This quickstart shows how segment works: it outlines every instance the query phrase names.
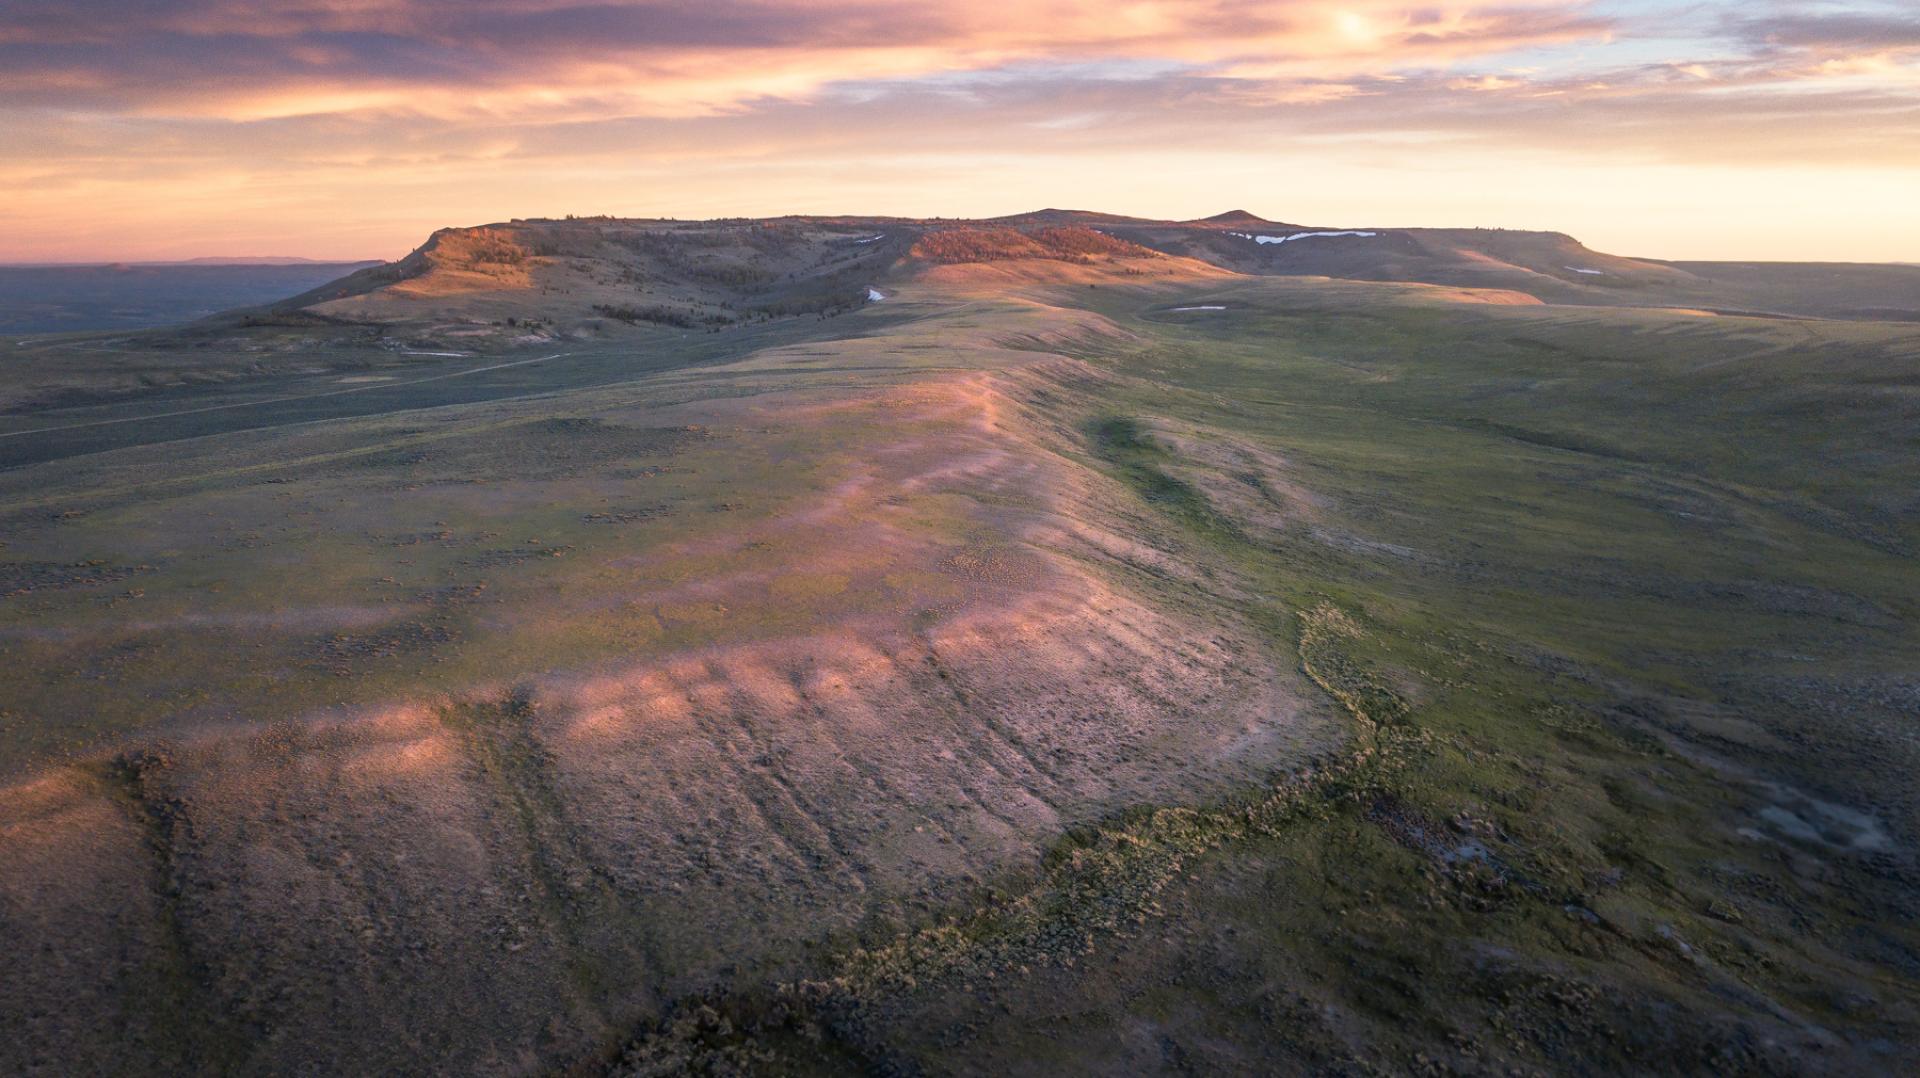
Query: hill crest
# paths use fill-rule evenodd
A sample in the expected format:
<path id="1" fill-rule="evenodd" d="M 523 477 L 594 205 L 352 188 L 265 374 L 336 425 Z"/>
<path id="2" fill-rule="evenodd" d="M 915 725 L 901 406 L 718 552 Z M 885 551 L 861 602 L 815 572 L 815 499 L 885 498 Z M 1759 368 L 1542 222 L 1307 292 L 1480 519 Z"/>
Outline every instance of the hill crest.
<path id="1" fill-rule="evenodd" d="M 1593 251 L 1566 234 L 1542 231 L 1285 224 L 1237 208 L 1195 221 L 1162 221 L 1082 210 L 1049 208 L 985 220 L 899 217 L 819 216 L 693 221 L 621 218 L 522 219 L 438 230 L 404 259 L 363 269 L 277 304 L 224 317 L 224 325 L 372 326 L 393 339 L 486 348 L 636 331 L 723 332 L 728 326 L 791 317 L 828 317 L 864 306 L 892 280 L 924 275 L 930 267 L 1032 262 L 1018 277 L 1027 284 L 1068 277 L 1062 266 L 1099 262 L 1115 273 L 1163 258 L 1162 271 L 1320 277 L 1510 291 L 1552 304 L 1667 307 L 1827 316 L 1919 319 L 1910 267 L 1868 267 L 1827 288 L 1788 268 L 1732 268 L 1627 258 Z"/>

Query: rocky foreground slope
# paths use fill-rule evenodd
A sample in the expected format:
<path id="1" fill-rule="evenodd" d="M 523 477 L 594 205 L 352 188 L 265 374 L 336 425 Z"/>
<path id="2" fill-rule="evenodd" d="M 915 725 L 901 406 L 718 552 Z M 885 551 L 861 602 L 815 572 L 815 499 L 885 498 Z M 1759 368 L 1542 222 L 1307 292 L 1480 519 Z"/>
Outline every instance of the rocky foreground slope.
<path id="1" fill-rule="evenodd" d="M 39 580 L 16 601 L 40 609 L 10 640 L 34 669 L 35 720 L 58 727 L 64 705 L 124 717 L 123 745 L 18 779 L 0 795 L 9 949 L 1 992 L 13 1062 L 31 1069 L 157 1066 L 358 1072 L 432 1059 L 450 1069 L 508 1070 L 587 1056 L 731 970 L 780 968 L 812 944 L 868 926 L 910 923 L 994 880 L 1030 871 L 1062 833 L 1138 804 L 1215 799 L 1333 751 L 1344 737 L 1333 709 L 1252 624 L 1211 598 L 1194 565 L 1130 511 L 1114 481 L 1088 468 L 1038 400 L 1099 384 L 1096 369 L 1002 341 L 1117 331 L 1095 317 L 1017 301 L 969 322 L 936 289 L 897 295 L 921 320 L 883 335 L 760 350 L 738 363 L 685 376 L 549 398 L 191 448 L 176 460 L 126 459 L 146 494 L 106 494 L 67 472 L 88 513 L 139 515 L 139 531 L 27 529 L 18 548 L 104 543 L 137 560 L 111 609 L 72 606 L 87 581 Z M 1139 586 L 1138 573 L 1188 579 L 1184 602 Z"/>

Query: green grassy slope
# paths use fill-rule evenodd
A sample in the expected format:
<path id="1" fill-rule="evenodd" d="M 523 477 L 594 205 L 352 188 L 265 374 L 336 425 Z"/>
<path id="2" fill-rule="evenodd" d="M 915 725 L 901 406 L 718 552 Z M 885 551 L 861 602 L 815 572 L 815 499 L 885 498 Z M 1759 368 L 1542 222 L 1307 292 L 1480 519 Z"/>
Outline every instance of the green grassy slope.
<path id="1" fill-rule="evenodd" d="M 1353 753 L 1240 800 L 1132 813 L 1064 841 L 1044 878 L 919 932 L 855 949 L 810 982 L 701 1002 L 633 1047 L 627 1062 L 640 1073 L 662 1060 L 836 1069 L 847 1058 L 908 1072 L 1851 1073 L 1888 1069 L 1913 1049 L 1920 987 L 1912 786 L 1920 575 L 1913 561 L 1917 335 L 1902 327 L 1397 303 L 1376 290 L 1262 282 L 1171 299 L 1104 290 L 1051 297 L 1100 309 L 1139 339 L 1088 338 L 1070 350 L 1117 377 L 1095 392 L 1053 391 L 1033 404 L 1083 431 L 1086 458 L 1121 478 L 1198 563 L 1212 565 L 1360 726 Z"/>
<path id="2" fill-rule="evenodd" d="M 390 410 L 99 446 L 0 473 L 3 568 L 0 840 L 24 868 L 0 881 L 0 912 L 23 938 L 0 1009 L 22 1023 L 14 1069 L 312 1066 L 333 1072 L 442 1065 L 499 1073 L 1864 1073 L 1894 1071 L 1920 1047 L 1920 803 L 1911 787 L 1920 699 L 1920 335 L 1912 326 L 1464 302 L 1458 291 L 1319 279 L 1106 278 L 1001 291 L 917 282 L 837 322 L 774 322 L 726 335 L 598 341 L 577 382 L 544 386 L 531 365 L 484 398 L 416 388 Z M 55 989 L 103 1035 L 63 1041 Z M 1294 739 L 1249 755 L 1267 719 Z"/>

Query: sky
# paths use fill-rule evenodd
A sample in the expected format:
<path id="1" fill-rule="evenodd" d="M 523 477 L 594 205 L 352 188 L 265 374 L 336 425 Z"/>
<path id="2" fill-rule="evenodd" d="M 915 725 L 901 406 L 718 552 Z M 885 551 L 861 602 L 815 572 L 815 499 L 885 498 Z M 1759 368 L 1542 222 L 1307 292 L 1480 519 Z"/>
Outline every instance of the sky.
<path id="1" fill-rule="evenodd" d="M 0 6 L 0 261 L 165 259 L 220 255 L 398 258 L 438 227 L 571 213 L 684 218 L 819 213 L 988 216 L 1056 206 L 1180 220 L 1238 209 L 1305 226 L 1491 226 L 1563 230 L 1607 252 L 1646 257 L 1920 262 L 1920 0 L 1512 0 L 1423 3 L 1307 0 L 698 0 L 8 0 Z"/>

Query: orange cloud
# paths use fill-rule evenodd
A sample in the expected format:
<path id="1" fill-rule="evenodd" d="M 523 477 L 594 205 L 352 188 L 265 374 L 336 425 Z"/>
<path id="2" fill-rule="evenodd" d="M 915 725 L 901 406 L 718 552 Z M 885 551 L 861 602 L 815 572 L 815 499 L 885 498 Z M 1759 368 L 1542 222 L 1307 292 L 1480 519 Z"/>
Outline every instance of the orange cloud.
<path id="1" fill-rule="evenodd" d="M 1831 217 L 1892 176 L 1920 182 L 1912 118 L 1920 107 L 1920 21 L 1896 5 L 1864 0 L 1826 14 L 1761 19 L 1731 0 L 1688 0 L 1687 38 L 1662 17 L 1607 16 L 1589 0 L 1406 3 L 1389 0 L 1037 0 L 1013 6 L 938 0 L 705 0 L 701 4 L 585 0 L 141 0 L 107 18 L 84 0 L 9 0 L 0 18 L 0 258 L 196 253 L 397 254 L 435 226 L 538 213 L 1005 212 L 1071 200 L 1129 212 L 1193 216 L 1248 202 L 1291 220 L 1540 225 L 1647 221 L 1620 169 L 1639 169 L 1676 189 L 1793 169 L 1796 187 L 1774 212 L 1803 217 L 1809 242 L 1881 256 L 1920 239 L 1911 199 L 1877 209 L 1882 226 L 1848 234 Z M 1658 240 L 1735 210 L 1706 197 L 1700 213 L 1674 215 Z M 1519 192 L 1562 199 L 1566 216 L 1522 219 Z M 1272 206 L 1276 188 L 1303 205 Z"/>
<path id="2" fill-rule="evenodd" d="M 1189 65 L 1240 78 L 1378 73 L 1402 65 L 1446 64 L 1494 51 L 1597 35 L 1606 24 L 1573 13 L 1578 0 L 1523 0 L 1501 4 L 1412 5 L 1396 0 L 1244 2 L 1240 0 L 1052 0 L 1012 7 L 928 0 L 765 0 L 704 5 L 583 3 L 572 0 L 370 0 L 235 4 L 229 0 L 158 0 L 109 23 L 65 17 L 76 4 L 30 0 L 0 42 L 20 46 L 0 69 L 0 97 L 32 100 L 86 72 L 94 81 L 84 103 L 141 114 L 248 120 L 364 110 L 407 111 L 437 116 L 547 116 L 576 109 L 594 115 L 704 115 L 765 97 L 803 97 L 829 84 L 987 70 L 1012 64 L 1134 62 Z"/>

